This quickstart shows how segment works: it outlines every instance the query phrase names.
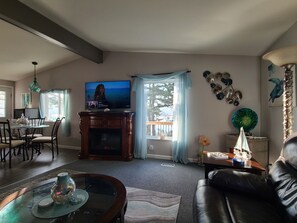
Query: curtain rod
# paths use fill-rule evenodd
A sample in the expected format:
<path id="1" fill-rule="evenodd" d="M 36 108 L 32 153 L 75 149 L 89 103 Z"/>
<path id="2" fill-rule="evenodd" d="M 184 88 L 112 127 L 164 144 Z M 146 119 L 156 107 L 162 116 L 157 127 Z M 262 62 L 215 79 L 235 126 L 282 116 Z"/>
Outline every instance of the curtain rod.
<path id="1" fill-rule="evenodd" d="M 160 73 L 152 74 L 153 75 L 157 75 L 155 76 L 160 75 L 164 75 L 174 73 L 172 72 L 169 72 L 165 73 Z M 131 76 L 132 78 L 139 77 L 137 75 L 133 75 Z M 191 71 L 192 70 L 187 70 L 186 73 L 190 73 Z"/>
<path id="2" fill-rule="evenodd" d="M 55 90 L 59 91 L 60 89 L 60 91 L 64 90 L 68 90 L 70 93 L 71 89 L 67 88 L 65 89 L 57 88 L 55 89 L 42 90 L 41 93 L 45 93 L 55 91 Z"/>

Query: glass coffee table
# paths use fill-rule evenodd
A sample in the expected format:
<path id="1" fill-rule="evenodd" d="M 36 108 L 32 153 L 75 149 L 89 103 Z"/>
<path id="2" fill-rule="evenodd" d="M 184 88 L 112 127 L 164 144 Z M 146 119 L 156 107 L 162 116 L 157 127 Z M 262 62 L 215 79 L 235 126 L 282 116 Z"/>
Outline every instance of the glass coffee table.
<path id="1" fill-rule="evenodd" d="M 208 179 L 208 173 L 213 170 L 217 169 L 230 168 L 235 169 L 241 171 L 249 172 L 260 175 L 266 171 L 266 169 L 262 166 L 254 159 L 249 160 L 245 165 L 241 165 L 235 164 L 232 161 L 233 156 L 234 158 L 234 153 L 224 153 L 229 157 L 226 159 L 217 159 L 207 155 L 209 153 L 206 151 L 204 151 L 202 161 L 205 167 L 205 178 Z"/>
<path id="2" fill-rule="evenodd" d="M 49 196 L 51 188 L 56 180 L 56 177 L 42 182 L 31 187 L 20 190 L 6 197 L 0 204 L 0 222 L 11 223 L 23 222 L 30 223 L 39 223 L 48 222 L 52 223 L 65 222 L 74 223 L 89 222 L 87 223 L 98 222 L 102 223 L 109 222 L 124 222 L 124 215 L 127 207 L 126 190 L 125 186 L 120 181 L 113 177 L 105 175 L 95 174 L 73 174 L 72 177 L 76 184 L 76 188 L 84 190 L 88 193 L 88 199 L 84 205 L 72 212 L 63 216 L 55 218 L 38 218 L 33 215 L 33 208 L 35 208 L 37 203 L 44 197 Z"/>

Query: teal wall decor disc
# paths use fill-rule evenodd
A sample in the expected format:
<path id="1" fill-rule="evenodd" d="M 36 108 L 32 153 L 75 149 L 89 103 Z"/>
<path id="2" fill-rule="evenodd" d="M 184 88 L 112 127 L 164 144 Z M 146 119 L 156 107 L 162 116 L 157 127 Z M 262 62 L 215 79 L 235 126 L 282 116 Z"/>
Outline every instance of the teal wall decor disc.
<path id="1" fill-rule="evenodd" d="M 252 110 L 248 108 L 241 108 L 233 113 L 232 118 L 232 123 L 235 128 L 239 130 L 242 126 L 245 132 L 249 132 L 253 129 L 254 129 L 258 122 L 258 115 Z"/>

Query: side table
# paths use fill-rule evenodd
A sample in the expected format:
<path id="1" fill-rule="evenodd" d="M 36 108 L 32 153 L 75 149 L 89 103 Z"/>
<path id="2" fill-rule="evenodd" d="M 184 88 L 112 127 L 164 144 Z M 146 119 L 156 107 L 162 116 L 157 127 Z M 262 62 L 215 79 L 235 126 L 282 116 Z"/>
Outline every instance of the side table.
<path id="1" fill-rule="evenodd" d="M 249 172 L 261 175 L 267 170 L 253 158 L 252 159 L 248 161 L 247 165 L 242 166 L 233 164 L 232 159 L 235 155 L 231 153 L 225 153 L 228 155 L 228 159 L 217 159 L 207 155 L 209 153 L 206 151 L 204 151 L 203 156 L 203 163 L 205 167 L 205 178 L 208 179 L 208 173 L 213 170 L 218 169 L 228 168 L 235 169 L 241 171 Z"/>
<path id="2" fill-rule="evenodd" d="M 252 152 L 252 155 L 262 166 L 267 167 L 268 167 L 269 163 L 269 139 L 266 137 L 247 136 L 247 140 L 249 147 Z M 232 134 L 227 134 L 226 137 L 226 148 L 230 149 L 231 148 L 233 149 L 236 144 L 238 137 L 238 135 Z"/>

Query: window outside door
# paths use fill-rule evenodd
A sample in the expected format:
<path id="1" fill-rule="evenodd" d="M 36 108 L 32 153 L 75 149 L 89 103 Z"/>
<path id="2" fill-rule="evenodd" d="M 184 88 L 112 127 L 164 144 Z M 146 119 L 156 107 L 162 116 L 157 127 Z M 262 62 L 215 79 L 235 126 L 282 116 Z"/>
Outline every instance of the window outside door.
<path id="1" fill-rule="evenodd" d="M 0 86 L 0 117 L 2 120 L 11 119 L 12 117 L 12 92 L 13 88 L 11 87 Z"/>

